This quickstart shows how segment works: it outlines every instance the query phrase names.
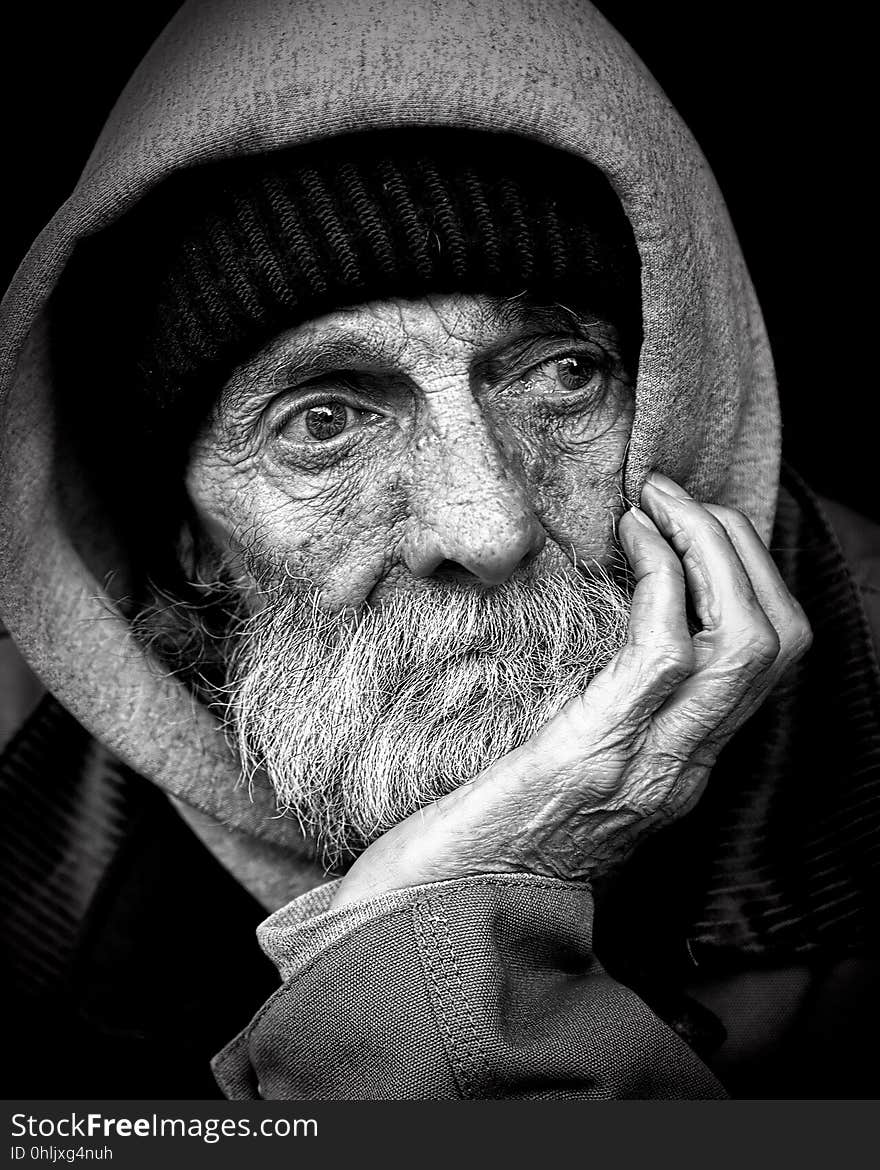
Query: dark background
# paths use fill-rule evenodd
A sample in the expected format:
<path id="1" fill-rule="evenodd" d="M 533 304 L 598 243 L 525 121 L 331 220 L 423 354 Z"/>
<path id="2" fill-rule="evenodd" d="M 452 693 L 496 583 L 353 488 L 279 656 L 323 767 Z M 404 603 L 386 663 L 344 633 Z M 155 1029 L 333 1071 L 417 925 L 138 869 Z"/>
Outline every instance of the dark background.
<path id="1" fill-rule="evenodd" d="M 873 293 L 864 286 L 875 271 L 876 135 L 867 98 L 877 66 L 866 59 L 871 44 L 865 15 L 851 2 L 819 7 L 740 0 L 736 4 L 667 0 L 661 4 L 607 0 L 598 4 L 646 62 L 701 143 L 725 193 L 766 316 L 778 368 L 784 413 L 786 455 L 817 488 L 880 520 L 880 495 L 875 488 L 874 370 L 867 351 L 874 336 Z M 71 188 L 106 115 L 135 64 L 179 3 L 164 0 L 136 3 L 84 0 L 76 4 L 32 4 L 1 16 L 4 232 L 0 249 L 0 281 L 4 286 L 36 233 Z"/>

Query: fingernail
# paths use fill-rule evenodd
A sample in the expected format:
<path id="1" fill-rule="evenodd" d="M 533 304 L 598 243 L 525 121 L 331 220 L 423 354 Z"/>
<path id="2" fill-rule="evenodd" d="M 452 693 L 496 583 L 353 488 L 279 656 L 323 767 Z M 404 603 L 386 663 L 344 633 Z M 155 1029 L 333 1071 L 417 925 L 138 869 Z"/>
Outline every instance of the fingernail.
<path id="1" fill-rule="evenodd" d="M 669 477 L 655 470 L 650 473 L 647 477 L 647 482 L 659 490 L 678 499 L 691 499 L 690 495 L 679 485 Z"/>
<path id="2" fill-rule="evenodd" d="M 654 524 L 646 514 L 641 509 L 636 506 L 629 507 L 629 512 L 641 525 L 654 532 L 659 531 Z"/>

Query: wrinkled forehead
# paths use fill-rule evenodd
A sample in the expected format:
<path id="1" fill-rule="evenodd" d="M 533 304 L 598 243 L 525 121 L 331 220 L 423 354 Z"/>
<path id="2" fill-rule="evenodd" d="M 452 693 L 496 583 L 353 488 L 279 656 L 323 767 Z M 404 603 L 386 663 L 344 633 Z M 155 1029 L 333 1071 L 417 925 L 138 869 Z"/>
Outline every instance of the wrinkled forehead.
<path id="1" fill-rule="evenodd" d="M 599 325 L 607 319 L 571 298 L 567 303 L 549 299 L 540 299 L 524 294 L 504 297 L 481 293 L 451 292 L 412 298 L 389 298 L 346 307 L 307 322 L 289 335 L 302 345 L 322 344 L 332 337 L 350 338 L 352 345 L 398 339 L 434 346 L 459 338 L 476 348 L 491 346 L 499 336 L 528 329 L 545 332 L 561 332 L 590 323 Z"/>

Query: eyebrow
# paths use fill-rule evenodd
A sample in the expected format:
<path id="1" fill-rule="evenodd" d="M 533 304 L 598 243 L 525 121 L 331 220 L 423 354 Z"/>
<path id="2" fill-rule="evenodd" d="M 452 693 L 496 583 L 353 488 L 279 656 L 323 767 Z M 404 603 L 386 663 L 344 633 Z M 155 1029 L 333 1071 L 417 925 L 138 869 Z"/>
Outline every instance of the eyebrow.
<path id="1" fill-rule="evenodd" d="M 351 334 L 344 327 L 335 326 L 317 335 L 307 336 L 294 344 L 294 352 L 272 366 L 271 383 L 276 387 L 300 380 L 305 374 L 348 366 L 382 367 L 392 364 L 396 349 L 378 329 L 375 335 Z"/>
<path id="2" fill-rule="evenodd" d="M 259 385 L 266 395 L 320 374 L 347 368 L 388 368 L 393 362 L 395 348 L 377 329 L 374 336 L 365 336 L 361 331 L 354 335 L 343 326 L 333 325 L 290 342 L 270 342 L 268 349 L 241 369 L 238 375 L 228 384 L 222 397 L 222 411 L 235 410 L 253 401 Z"/>
<path id="3" fill-rule="evenodd" d="M 529 333 L 506 338 L 492 353 L 479 355 L 472 363 L 472 371 L 483 383 L 492 384 L 503 382 L 517 372 L 545 361 L 562 346 L 571 347 L 574 341 L 582 338 L 583 334 L 577 334 L 572 329 L 551 331 L 543 328 L 537 328 Z"/>
<path id="4" fill-rule="evenodd" d="M 613 326 L 614 322 L 599 314 L 591 312 L 574 302 L 568 306 L 560 302 L 536 302 L 528 298 L 511 298 L 503 302 L 505 312 L 509 320 L 522 328 L 528 327 L 531 333 L 540 329 L 553 333 L 571 332 L 573 327 L 577 330 L 585 330 L 598 325 Z"/>
<path id="5" fill-rule="evenodd" d="M 504 303 L 504 322 L 510 332 L 501 337 L 476 359 L 473 365 L 474 370 L 490 382 L 504 379 L 511 367 L 544 356 L 547 347 L 573 339 L 596 341 L 592 331 L 597 328 L 606 331 L 614 328 L 613 323 L 606 318 L 558 303 L 537 304 L 523 299 L 511 300 Z"/>

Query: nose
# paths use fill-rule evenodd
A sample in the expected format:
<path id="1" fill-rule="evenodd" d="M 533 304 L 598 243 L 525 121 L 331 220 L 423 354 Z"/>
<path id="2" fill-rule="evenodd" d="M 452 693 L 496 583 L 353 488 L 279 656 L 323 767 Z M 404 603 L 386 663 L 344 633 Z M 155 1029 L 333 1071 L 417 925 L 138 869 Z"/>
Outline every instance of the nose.
<path id="1" fill-rule="evenodd" d="M 469 517 L 450 518 L 450 523 L 419 531 L 408 539 L 404 560 L 415 577 L 441 576 L 458 580 L 476 579 L 486 585 L 495 585 L 507 580 L 517 568 L 527 565 L 544 546 L 544 531 L 534 517 L 524 512 L 513 512 L 474 503 Z"/>
<path id="2" fill-rule="evenodd" d="M 410 503 L 410 519 L 403 547 L 403 559 L 414 577 L 441 576 L 458 580 L 477 580 L 486 585 L 496 585 L 508 579 L 516 569 L 529 563 L 542 550 L 546 534 L 535 514 L 526 488 L 508 452 L 503 452 L 480 417 L 478 422 L 472 419 L 463 431 L 457 428 L 445 438 L 436 437 L 419 450 Z"/>

